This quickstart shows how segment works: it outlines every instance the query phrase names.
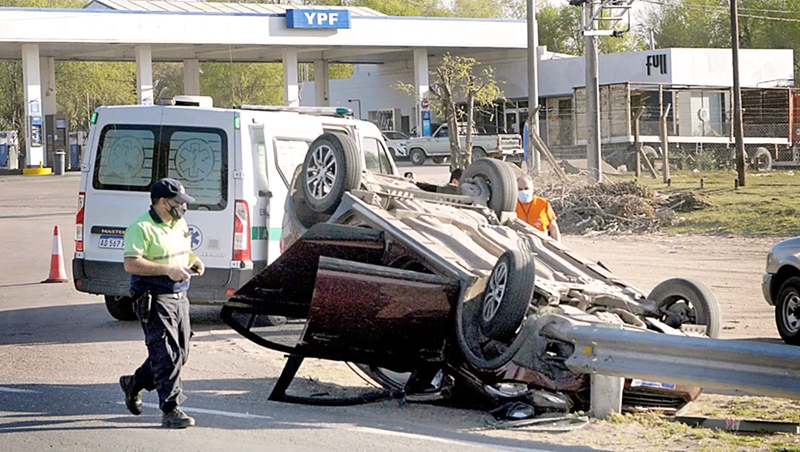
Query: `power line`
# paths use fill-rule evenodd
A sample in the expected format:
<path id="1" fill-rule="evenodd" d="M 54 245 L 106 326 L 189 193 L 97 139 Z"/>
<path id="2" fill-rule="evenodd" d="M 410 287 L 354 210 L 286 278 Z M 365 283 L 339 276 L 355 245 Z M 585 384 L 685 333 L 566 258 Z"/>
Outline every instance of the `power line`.
<path id="1" fill-rule="evenodd" d="M 691 9 L 703 11 L 710 11 L 720 13 L 726 15 L 730 14 L 726 7 L 710 5 L 701 5 L 683 4 L 679 6 L 686 9 Z M 800 18 L 788 18 L 748 14 L 739 14 L 739 17 L 763 20 L 771 21 L 796 23 L 800 22 Z M 784 14 L 800 14 L 800 12 L 777 10 L 742 8 L 739 11 L 770 12 Z M 663 1 L 651 0 L 641 0 L 642 2 L 660 6 L 678 6 L 675 4 L 671 4 Z"/>

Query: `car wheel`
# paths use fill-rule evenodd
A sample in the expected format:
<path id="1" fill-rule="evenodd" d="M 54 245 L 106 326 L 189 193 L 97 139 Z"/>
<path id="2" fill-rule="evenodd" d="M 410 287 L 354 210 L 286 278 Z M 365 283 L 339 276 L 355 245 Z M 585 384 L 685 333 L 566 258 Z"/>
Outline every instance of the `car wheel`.
<path id="1" fill-rule="evenodd" d="M 112 317 L 118 320 L 127 321 L 137 320 L 137 318 L 133 308 L 133 300 L 131 297 L 123 296 L 116 296 L 106 295 L 104 297 L 107 310 Z"/>
<path id="2" fill-rule="evenodd" d="M 676 278 L 667 280 L 657 285 L 647 298 L 657 303 L 658 312 L 662 313 L 661 320 L 669 326 L 678 329 L 684 324 L 705 325 L 707 337 L 718 338 L 721 327 L 721 311 L 718 302 L 712 292 L 702 283 L 689 279 Z"/>
<path id="3" fill-rule="evenodd" d="M 772 165 L 773 161 L 772 156 L 766 148 L 762 147 L 758 147 L 755 152 L 753 159 L 753 165 L 757 171 L 769 171 L 772 169 Z"/>
<path id="4" fill-rule="evenodd" d="M 800 345 L 800 277 L 792 277 L 783 283 L 779 291 L 775 306 L 775 316 L 777 329 L 781 337 L 787 344 L 796 345 Z"/>
<path id="5" fill-rule="evenodd" d="M 302 181 L 302 189 L 307 203 L 312 210 L 322 213 L 332 213 L 337 207 L 344 193 L 349 190 L 357 189 L 361 182 L 362 164 L 355 141 L 348 136 L 340 133 L 324 133 L 314 140 L 309 148 L 303 164 Z"/>
<path id="6" fill-rule="evenodd" d="M 487 206 L 499 216 L 502 211 L 514 211 L 516 206 L 516 198 L 517 188 L 516 179 L 510 166 L 502 161 L 491 159 L 481 159 L 473 161 L 464 171 L 459 184 L 459 194 L 473 196 L 485 196 L 489 198 Z M 484 186 L 488 187 L 489 193 L 484 193 Z"/>
<path id="7" fill-rule="evenodd" d="M 423 150 L 418 148 L 415 148 L 410 151 L 409 157 L 412 164 L 419 166 L 424 165 L 426 158 L 426 156 Z"/>
<path id="8" fill-rule="evenodd" d="M 481 330 L 487 337 L 502 341 L 506 341 L 512 338 L 524 319 L 534 292 L 535 265 L 532 254 L 516 250 L 508 250 L 503 254 L 495 265 L 491 273 L 485 290 L 479 318 Z"/>
<path id="9" fill-rule="evenodd" d="M 487 153 L 481 148 L 473 147 L 472 152 L 472 161 L 483 158 L 487 158 Z"/>
<path id="10" fill-rule="evenodd" d="M 435 164 L 442 164 L 447 162 L 448 158 L 449 157 L 435 157 L 432 159 Z"/>

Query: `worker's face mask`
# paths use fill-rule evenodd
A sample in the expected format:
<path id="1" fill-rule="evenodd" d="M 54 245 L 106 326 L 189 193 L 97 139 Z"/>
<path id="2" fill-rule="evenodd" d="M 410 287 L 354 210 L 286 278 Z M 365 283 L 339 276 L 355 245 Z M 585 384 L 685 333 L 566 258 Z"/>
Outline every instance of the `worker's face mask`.
<path id="1" fill-rule="evenodd" d="M 182 219 L 187 210 L 184 204 L 180 204 L 174 205 L 171 202 L 167 201 L 167 204 L 169 208 L 168 212 L 173 219 L 176 220 Z"/>
<path id="2" fill-rule="evenodd" d="M 532 189 L 527 189 L 525 190 L 519 190 L 518 193 L 518 198 L 520 202 L 525 204 L 528 203 L 532 202 L 533 198 L 533 193 Z"/>

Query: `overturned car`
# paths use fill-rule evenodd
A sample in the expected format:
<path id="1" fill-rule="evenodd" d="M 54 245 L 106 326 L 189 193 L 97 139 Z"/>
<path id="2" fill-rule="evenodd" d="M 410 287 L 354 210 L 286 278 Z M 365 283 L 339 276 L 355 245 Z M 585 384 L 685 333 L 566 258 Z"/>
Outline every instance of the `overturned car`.
<path id="1" fill-rule="evenodd" d="M 304 356 L 353 362 L 386 388 L 400 392 L 409 399 L 452 398 L 488 407 L 523 397 L 535 406 L 563 410 L 588 407 L 590 377 L 571 371 L 564 362 L 574 351 L 574 344 L 547 326 L 570 324 L 612 325 L 617 328 L 650 331 L 654 334 L 703 334 L 716 338 L 720 329 L 720 308 L 712 293 L 701 283 L 686 279 L 667 279 L 646 295 L 613 275 L 602 264 L 589 261 L 515 217 L 516 177 L 508 163 L 480 158 L 466 168 L 459 184 L 431 188 L 404 178 L 363 170 L 357 144 L 347 135 L 327 132 L 312 143 L 302 166 L 296 171 L 286 204 L 282 241 L 283 255 L 244 286 L 223 306 L 223 319 L 240 334 L 261 345 L 291 354 L 292 358 L 272 393 L 279 400 Z M 698 395 L 700 388 L 628 380 L 623 391 L 623 407 L 678 409 Z M 306 321 L 298 341 L 293 344 L 277 343 L 259 332 L 259 316 L 284 316 Z"/>

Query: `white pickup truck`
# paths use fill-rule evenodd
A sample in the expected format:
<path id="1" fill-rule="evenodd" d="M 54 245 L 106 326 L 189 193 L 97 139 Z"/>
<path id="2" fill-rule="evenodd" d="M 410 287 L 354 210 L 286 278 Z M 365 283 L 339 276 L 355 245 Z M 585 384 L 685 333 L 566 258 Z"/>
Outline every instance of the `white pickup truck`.
<path id="1" fill-rule="evenodd" d="M 480 135 L 474 132 L 472 148 L 473 159 L 488 157 L 509 161 L 519 160 L 523 157 L 522 139 L 520 135 L 513 134 L 491 135 Z M 414 138 L 409 139 L 406 144 L 410 161 L 415 165 L 423 165 L 429 157 L 437 163 L 443 163 L 450 155 L 449 131 L 447 124 L 443 124 L 431 136 Z M 460 130 L 460 140 L 463 146 L 466 139 L 464 130 Z"/>

